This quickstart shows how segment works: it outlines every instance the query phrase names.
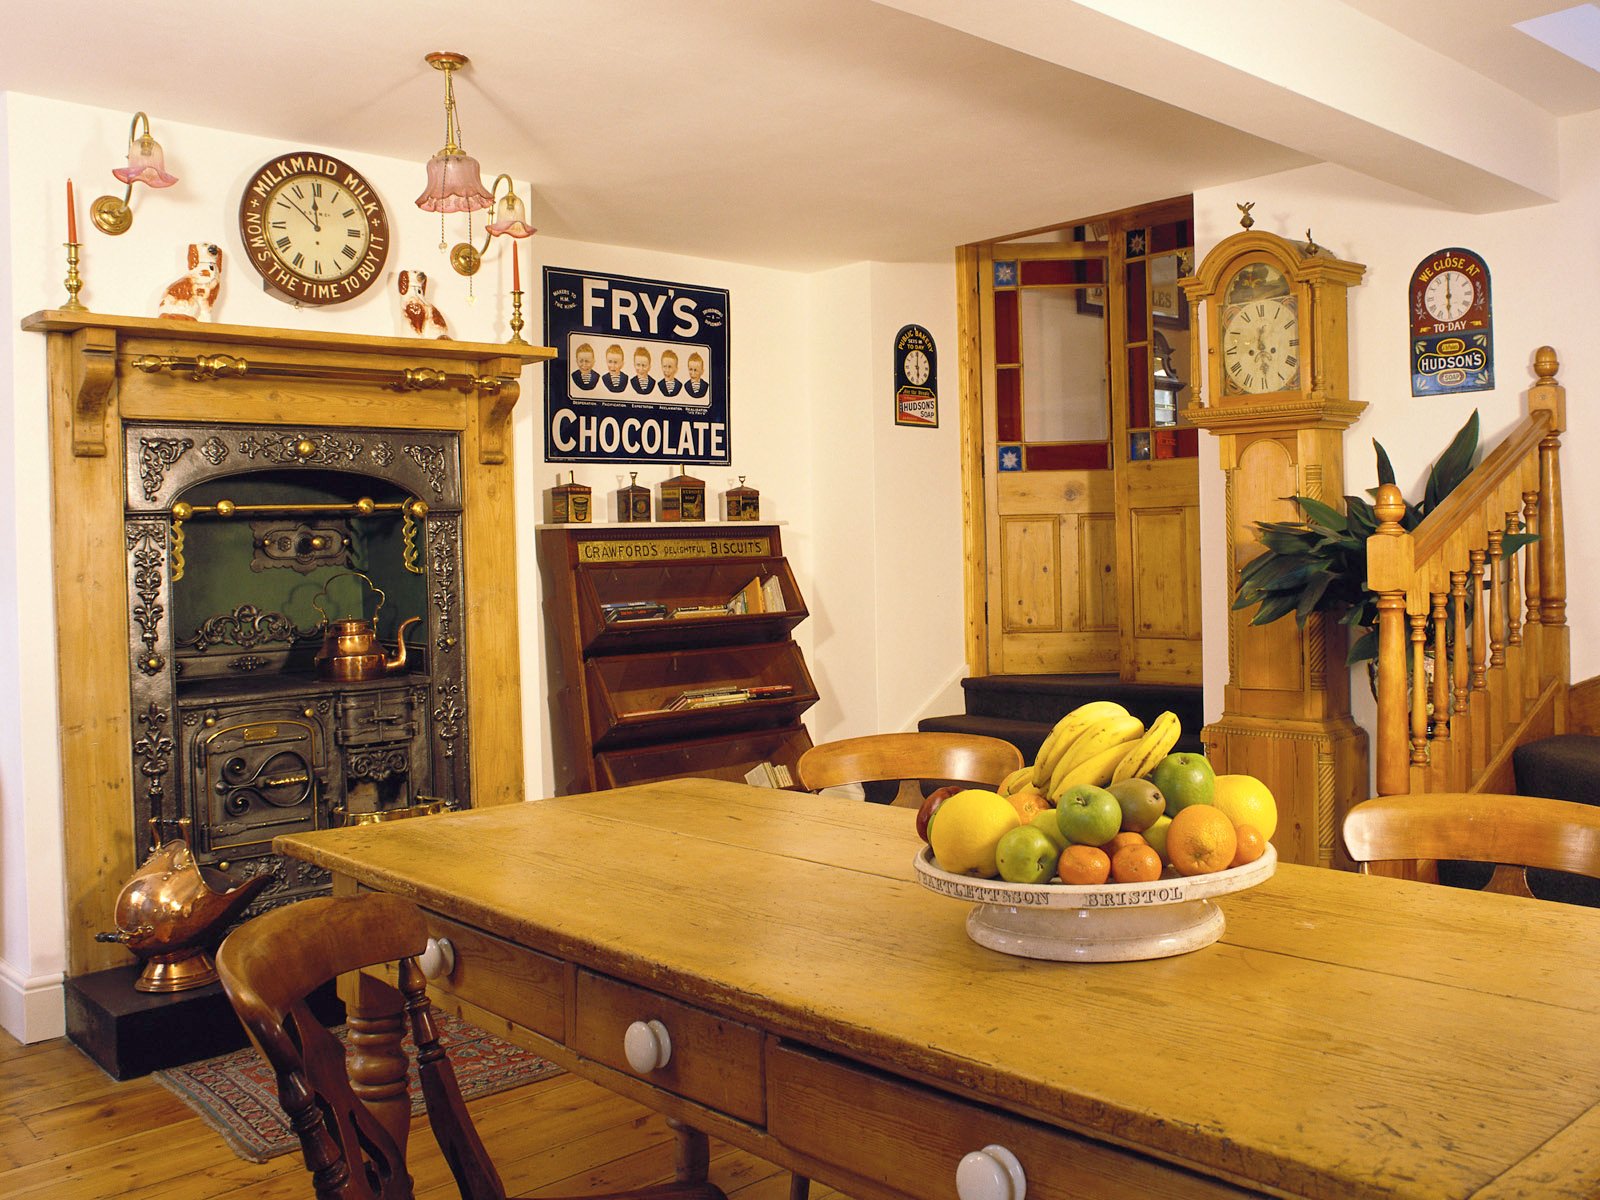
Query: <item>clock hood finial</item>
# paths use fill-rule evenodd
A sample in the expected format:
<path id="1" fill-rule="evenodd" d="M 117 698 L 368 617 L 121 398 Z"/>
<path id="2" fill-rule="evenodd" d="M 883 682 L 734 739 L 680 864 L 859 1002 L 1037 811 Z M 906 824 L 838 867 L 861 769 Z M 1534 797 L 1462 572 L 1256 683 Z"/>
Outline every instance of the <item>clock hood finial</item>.
<path id="1" fill-rule="evenodd" d="M 1243 229 L 1248 230 L 1252 227 L 1254 223 L 1251 213 L 1254 203 L 1254 201 L 1235 204 L 1242 214 L 1240 224 Z"/>

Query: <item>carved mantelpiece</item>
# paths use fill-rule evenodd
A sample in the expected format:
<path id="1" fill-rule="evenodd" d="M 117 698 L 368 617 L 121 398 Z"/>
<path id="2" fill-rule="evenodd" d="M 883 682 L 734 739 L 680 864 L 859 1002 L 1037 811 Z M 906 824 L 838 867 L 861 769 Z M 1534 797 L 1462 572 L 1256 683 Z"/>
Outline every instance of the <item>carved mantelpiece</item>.
<path id="1" fill-rule="evenodd" d="M 523 799 L 510 425 L 525 366 L 554 354 L 542 347 L 401 339 L 48 311 L 24 318 L 23 329 L 46 334 L 50 385 L 53 536 L 68 917 L 68 971 L 75 976 L 127 961 L 123 949 L 94 943 L 94 932 L 109 928 L 116 894 L 135 866 L 152 788 L 172 788 L 182 734 L 171 704 L 140 702 L 142 679 L 156 685 L 169 677 L 174 650 L 168 591 L 171 504 L 192 473 L 249 456 L 263 467 L 354 469 L 349 454 L 395 456 L 381 466 L 414 496 L 427 501 L 446 478 L 444 454 L 459 473 L 459 497 L 419 524 L 417 551 L 440 593 L 471 598 L 432 613 L 432 638 L 461 638 L 465 669 L 440 683 L 428 712 L 451 754 L 467 756 L 472 804 L 503 803 Z M 246 677 L 270 657 L 271 649 L 255 644 L 257 613 L 241 613 L 252 632 L 229 656 L 225 669 Z M 399 761 L 372 759 L 370 775 L 380 781 Z M 471 712 L 470 738 L 456 728 L 463 712 Z M 227 427 L 225 438 L 196 431 L 202 426 Z M 364 431 L 389 431 L 412 436 L 358 436 Z"/>

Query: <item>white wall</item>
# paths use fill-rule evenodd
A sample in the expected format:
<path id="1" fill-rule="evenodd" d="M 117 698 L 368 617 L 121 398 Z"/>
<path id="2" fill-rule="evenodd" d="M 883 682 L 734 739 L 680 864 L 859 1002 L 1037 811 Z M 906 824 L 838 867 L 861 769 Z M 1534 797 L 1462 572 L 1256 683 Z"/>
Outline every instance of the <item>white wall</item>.
<path id="1" fill-rule="evenodd" d="M 954 278 L 950 264 L 862 264 L 815 277 L 738 264 L 536 237 L 523 245 L 525 338 L 541 339 L 540 268 L 545 265 L 641 276 L 730 289 L 732 465 L 696 468 L 713 501 L 742 474 L 761 494 L 763 519 L 782 522 L 784 545 L 813 617 L 795 631 L 824 699 L 807 719 L 815 739 L 913 726 L 920 715 L 959 710 L 962 664 Z M 22 316 L 64 302 L 65 179 L 76 182 L 85 305 L 97 312 L 153 316 L 161 289 L 180 274 L 187 242 L 215 241 L 226 256 L 217 322 L 375 334 L 397 333 L 387 286 L 340 307 L 296 309 L 265 294 L 245 259 L 236 224 L 240 190 L 255 168 L 289 148 L 324 150 L 362 171 L 386 201 L 393 228 L 389 269 L 423 268 L 458 338 L 496 342 L 508 336 L 510 266 L 498 245 L 476 281 L 474 302 L 438 250 L 439 220 L 412 207 L 422 166 L 328 147 L 296 147 L 150 114 L 178 185 L 160 192 L 136 188 L 132 230 L 112 239 L 90 227 L 87 206 L 101 192 L 122 191 L 109 174 L 125 152 L 130 114 L 2 93 L 6 155 L 33 166 L 0 191 L 0 331 L 0 416 L 10 452 L 0 463 L 0 769 L 0 1025 L 25 1041 L 60 1033 L 64 917 L 53 600 L 39 565 L 51 561 L 44 338 L 17 329 Z M 543 461 L 543 368 L 529 368 L 514 418 L 525 767 L 530 793 L 548 795 L 553 779 L 533 531 L 557 469 Z M 890 349 L 895 330 L 912 321 L 929 327 L 940 344 L 941 428 L 930 431 L 892 426 Z M 595 490 L 597 512 L 609 517 L 626 464 L 575 469 Z M 642 467 L 639 481 L 654 488 L 674 467 Z M 451 218 L 448 240 L 460 240 L 465 221 Z M 537 187 L 529 208 L 539 223 Z"/>
<path id="2" fill-rule="evenodd" d="M 1497 214 L 1460 214 L 1344 169 L 1323 165 L 1199 192 L 1195 195 L 1196 241 L 1200 254 L 1239 229 L 1236 202 L 1253 200 L 1256 227 L 1300 239 L 1309 225 L 1316 241 L 1341 257 L 1367 264 L 1364 282 L 1350 292 L 1352 397 L 1369 406 L 1345 437 L 1346 493 L 1358 494 L 1377 484 L 1372 439 L 1385 445 L 1407 498 L 1419 498 L 1429 467 L 1475 408 L 1480 412 L 1482 447 L 1490 447 L 1523 415 L 1535 349 L 1548 344 L 1558 351 L 1569 403 L 1562 458 L 1573 679 L 1600 675 L 1600 561 L 1594 554 L 1600 475 L 1588 468 L 1587 457 L 1600 431 L 1594 402 L 1600 352 L 1586 300 L 1600 264 L 1594 219 L 1600 200 L 1600 116 L 1590 115 L 1562 122 L 1563 196 L 1557 204 Z M 1444 397 L 1412 398 L 1408 357 L 1407 288 L 1415 265 L 1435 250 L 1461 246 L 1482 255 L 1491 271 L 1496 388 Z M 1220 716 L 1226 669 L 1227 586 L 1223 549 L 1223 479 L 1217 467 L 1217 438 L 1201 434 L 1201 472 L 1207 720 Z M 1373 706 L 1364 670 L 1351 680 L 1357 722 L 1372 730 Z"/>

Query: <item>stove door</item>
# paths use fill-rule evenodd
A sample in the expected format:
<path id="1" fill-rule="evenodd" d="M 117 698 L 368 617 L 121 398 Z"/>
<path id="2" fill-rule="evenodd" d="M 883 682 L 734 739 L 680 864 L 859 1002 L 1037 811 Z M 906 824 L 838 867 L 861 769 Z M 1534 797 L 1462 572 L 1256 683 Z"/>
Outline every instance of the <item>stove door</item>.
<path id="1" fill-rule="evenodd" d="M 300 717 L 271 717 L 258 713 L 246 719 L 243 714 L 227 716 L 197 736 L 194 752 L 197 806 L 205 810 L 197 832 L 201 850 L 214 853 L 265 850 L 276 835 L 318 828 L 318 779 L 325 767 L 320 726 Z"/>

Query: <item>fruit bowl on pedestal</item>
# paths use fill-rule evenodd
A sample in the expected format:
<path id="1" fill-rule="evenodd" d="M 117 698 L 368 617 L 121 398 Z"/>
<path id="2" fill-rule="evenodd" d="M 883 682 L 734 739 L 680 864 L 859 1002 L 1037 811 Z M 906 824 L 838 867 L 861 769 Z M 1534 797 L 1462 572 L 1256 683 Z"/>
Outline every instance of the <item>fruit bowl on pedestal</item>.
<path id="1" fill-rule="evenodd" d="M 1221 937 L 1226 920 L 1212 899 L 1257 885 L 1273 875 L 1277 862 L 1276 849 L 1269 843 L 1262 857 L 1246 865 L 1205 875 L 1169 877 L 1146 883 L 1108 883 L 1096 885 L 1017 884 L 950 873 L 936 866 L 930 847 L 923 846 L 913 862 L 918 882 L 933 892 L 975 904 L 966 921 L 968 937 L 981 946 L 1016 956 L 1059 961 L 1105 962 L 1150 959 L 1186 953 L 1211 944 Z"/>

